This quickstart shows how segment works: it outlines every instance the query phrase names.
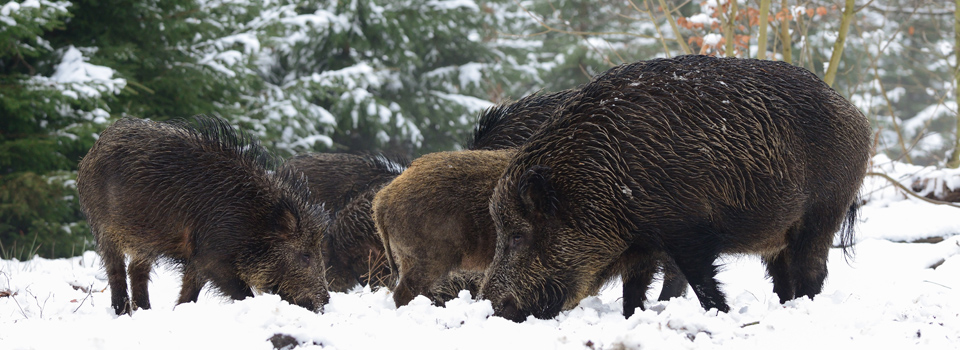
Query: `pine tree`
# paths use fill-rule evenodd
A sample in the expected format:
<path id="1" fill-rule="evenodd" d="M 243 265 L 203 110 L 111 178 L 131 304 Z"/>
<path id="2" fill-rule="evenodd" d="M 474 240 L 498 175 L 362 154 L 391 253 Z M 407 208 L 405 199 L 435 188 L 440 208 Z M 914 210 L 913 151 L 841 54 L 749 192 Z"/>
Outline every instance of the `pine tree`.
<path id="1" fill-rule="evenodd" d="M 455 148 L 469 133 L 476 114 L 500 96 L 500 88 L 511 74 L 524 74 L 511 67 L 504 68 L 505 55 L 488 42 L 496 28 L 486 26 L 494 17 L 494 11 L 470 1 L 414 1 L 398 2 L 358 0 L 347 2 L 328 1 L 320 4 L 298 4 L 296 16 L 286 22 L 302 24 L 288 29 L 287 39 L 275 38 L 269 42 L 275 54 L 265 61 L 271 63 L 265 73 L 270 100 L 253 110 L 253 118 L 267 123 L 271 120 L 285 120 L 292 115 L 311 116 L 312 120 L 297 120 L 294 128 L 287 127 L 283 134 L 296 134 L 299 140 L 323 139 L 324 143 L 304 148 L 307 143 L 278 137 L 277 146 L 293 152 L 309 149 L 352 152 L 375 151 L 410 155 Z M 274 106 L 280 101 L 285 101 L 286 110 Z"/>
<path id="2" fill-rule="evenodd" d="M 123 81 L 112 78 L 109 69 L 87 63 L 81 50 L 71 46 L 56 49 L 42 36 L 61 26 L 68 15 L 69 2 L 26 1 L 7 3 L 0 8 L 0 116 L 0 189 L 0 253 L 3 257 L 30 258 L 35 252 L 45 256 L 64 256 L 81 252 L 93 244 L 79 209 L 74 184 L 77 161 L 94 142 L 94 132 L 107 123 L 106 99 L 123 87 Z"/>

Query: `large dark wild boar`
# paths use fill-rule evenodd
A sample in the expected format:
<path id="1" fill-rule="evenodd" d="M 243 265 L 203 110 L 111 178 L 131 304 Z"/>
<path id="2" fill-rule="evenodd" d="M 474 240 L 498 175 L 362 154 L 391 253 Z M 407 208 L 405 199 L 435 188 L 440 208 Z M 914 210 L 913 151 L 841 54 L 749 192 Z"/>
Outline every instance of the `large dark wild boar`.
<path id="1" fill-rule="evenodd" d="M 869 122 L 856 108 L 810 72 L 781 62 L 689 56 L 620 65 L 590 81 L 517 151 L 495 189 L 489 205 L 497 230 L 496 256 L 487 271 L 481 294 L 492 301 L 496 315 L 520 322 L 528 316 L 550 318 L 571 307 L 617 275 L 624 277 L 624 313 L 628 316 L 643 305 L 646 288 L 659 262 L 674 261 L 693 288 L 704 309 L 730 310 L 717 284 L 715 260 L 720 253 L 748 253 L 762 256 L 781 302 L 802 296 L 812 297 L 820 292 L 827 273 L 826 259 L 836 232 L 841 228 L 841 242 L 851 242 L 857 205 L 854 200 L 865 173 L 870 150 Z"/>
<path id="2" fill-rule="evenodd" d="M 371 214 L 371 203 L 376 192 L 406 169 L 407 164 L 398 160 L 391 160 L 381 156 L 344 154 L 340 153 L 310 153 L 291 158 L 286 163 L 301 170 L 307 178 L 314 203 L 322 203 L 331 214 L 332 220 L 323 240 L 323 257 L 327 268 L 326 277 L 331 291 L 344 292 L 357 285 L 388 286 L 393 282 L 390 271 L 386 263 L 382 242 L 376 231 Z"/>
<path id="3" fill-rule="evenodd" d="M 235 130 L 220 118 L 196 117 L 196 127 L 183 123 L 160 123 L 135 119 L 122 119 L 106 129 L 79 165 L 77 185 L 81 207 L 88 219 L 107 273 L 112 295 L 112 306 L 118 314 L 129 313 L 138 308 L 150 309 L 147 286 L 153 263 L 159 258 L 180 265 L 184 279 L 177 304 L 196 300 L 203 285 L 209 280 L 222 293 L 236 300 L 254 295 L 251 289 L 278 294 L 282 299 L 318 312 L 329 298 L 325 279 L 320 244 L 328 217 L 322 206 L 309 204 L 309 191 L 301 174 L 291 167 L 283 166 L 273 172 L 275 161 L 257 141 Z M 127 273 L 130 277 L 132 304 L 127 291 Z M 129 269 L 125 265 L 124 254 L 130 257 Z"/>

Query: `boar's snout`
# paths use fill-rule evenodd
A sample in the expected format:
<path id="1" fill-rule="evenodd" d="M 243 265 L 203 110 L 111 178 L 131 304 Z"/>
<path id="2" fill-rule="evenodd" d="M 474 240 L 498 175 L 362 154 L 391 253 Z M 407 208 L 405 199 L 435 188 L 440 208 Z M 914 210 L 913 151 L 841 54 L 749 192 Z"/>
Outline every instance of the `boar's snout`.
<path id="1" fill-rule="evenodd" d="M 316 294 L 316 295 L 298 298 L 280 293 L 280 298 L 291 303 L 312 311 L 318 313 L 322 312 L 324 305 L 326 305 L 329 300 L 329 293 L 325 290 L 322 291 Z"/>
<path id="2" fill-rule="evenodd" d="M 514 322 L 520 323 L 526 320 L 526 315 L 520 312 L 517 303 L 516 299 L 512 296 L 506 296 L 495 309 L 494 315 L 499 316 Z"/>

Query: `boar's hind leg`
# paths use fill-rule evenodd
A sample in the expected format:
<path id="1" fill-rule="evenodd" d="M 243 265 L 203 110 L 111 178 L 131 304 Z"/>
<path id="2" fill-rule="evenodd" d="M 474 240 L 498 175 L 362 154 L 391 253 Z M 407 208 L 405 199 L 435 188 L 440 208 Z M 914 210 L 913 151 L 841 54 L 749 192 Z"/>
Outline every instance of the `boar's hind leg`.
<path id="1" fill-rule="evenodd" d="M 820 211 L 812 211 L 806 214 L 799 224 L 787 232 L 787 247 L 774 257 L 767 260 L 768 271 L 773 280 L 775 293 L 779 296 L 782 303 L 797 297 L 806 296 L 811 299 L 822 291 L 823 284 L 827 274 L 827 260 L 834 233 L 840 225 L 845 213 L 843 209 Z"/>
<path id="2" fill-rule="evenodd" d="M 121 315 L 125 313 L 130 314 L 132 310 L 127 288 L 127 278 L 124 255 L 108 237 L 103 237 L 99 232 L 94 232 L 94 236 L 98 238 L 98 246 L 107 275 L 111 291 L 111 304 L 117 315 Z"/>
<path id="3" fill-rule="evenodd" d="M 141 308 L 144 309 L 151 309 L 149 300 L 148 285 L 150 278 L 150 273 L 152 269 L 153 258 L 146 258 L 138 256 L 132 258 L 128 270 L 132 292 L 133 305 L 133 309 Z"/>
<path id="4" fill-rule="evenodd" d="M 665 235 L 664 242 L 668 254 L 676 263 L 678 268 L 692 287 L 702 306 L 706 310 L 715 308 L 722 312 L 728 312 L 729 308 L 715 278 L 717 267 L 714 263 L 721 250 L 721 234 L 712 228 L 700 226 L 687 231 Z"/>
<path id="5" fill-rule="evenodd" d="M 662 262 L 663 284 L 661 292 L 658 298 L 659 301 L 667 301 L 675 297 L 682 297 L 686 292 L 688 283 L 686 279 L 679 270 L 675 262 L 668 258 Z"/>
<path id="6" fill-rule="evenodd" d="M 414 267 L 406 271 L 402 271 L 400 280 L 394 290 L 394 299 L 397 307 L 406 305 L 418 295 L 423 295 L 432 300 L 436 299 L 431 290 L 436 281 L 443 277 L 446 271 L 433 271 L 429 268 L 425 269 L 415 265 Z"/>
<path id="7" fill-rule="evenodd" d="M 185 266 L 183 270 L 182 285 L 180 295 L 177 304 L 180 304 L 190 302 L 196 302 L 198 298 L 201 289 L 204 283 L 200 278 L 196 270 Z"/>

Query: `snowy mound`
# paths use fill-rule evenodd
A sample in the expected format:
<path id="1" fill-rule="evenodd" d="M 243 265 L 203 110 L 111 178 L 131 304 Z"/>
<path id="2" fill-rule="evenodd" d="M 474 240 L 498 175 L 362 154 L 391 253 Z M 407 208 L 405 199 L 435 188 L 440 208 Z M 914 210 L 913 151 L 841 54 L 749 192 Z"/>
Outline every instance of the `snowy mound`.
<path id="1" fill-rule="evenodd" d="M 396 309 L 389 291 L 358 288 L 348 293 L 331 293 L 331 300 L 321 315 L 284 302 L 274 295 L 262 295 L 235 303 L 211 294 L 202 295 L 199 302 L 174 307 L 180 280 L 178 272 L 161 266 L 155 270 L 150 289 L 154 309 L 137 311 L 133 316 L 114 316 L 105 275 L 94 251 L 72 259 L 16 261 L 0 260 L 0 349 L 272 349 L 271 337 L 302 348 L 359 349 L 415 348 L 422 349 L 496 349 L 501 348 L 616 349 L 629 348 L 674 349 L 869 348 L 898 349 L 914 345 L 946 349 L 960 345 L 960 231 L 960 209 L 935 205 L 904 196 L 885 179 L 870 175 L 863 187 L 864 205 L 853 259 L 846 260 L 839 248 L 831 251 L 828 277 L 823 293 L 813 300 L 803 298 L 780 305 L 759 259 L 748 257 L 724 257 L 722 272 L 718 276 L 732 308 L 730 314 L 702 310 L 692 291 L 684 298 L 646 304 L 648 309 L 624 320 L 619 282 L 612 283 L 597 296 L 584 299 L 579 306 L 551 320 L 528 319 L 520 325 L 495 316 L 489 302 L 473 300 L 466 291 L 443 307 L 434 307 L 422 296 L 407 306 Z M 910 177 L 930 169 L 912 167 L 876 157 L 875 169 L 909 184 Z M 904 243 L 932 237 L 944 237 L 939 243 Z M 648 294 L 655 300 L 660 285 L 654 285 Z"/>

